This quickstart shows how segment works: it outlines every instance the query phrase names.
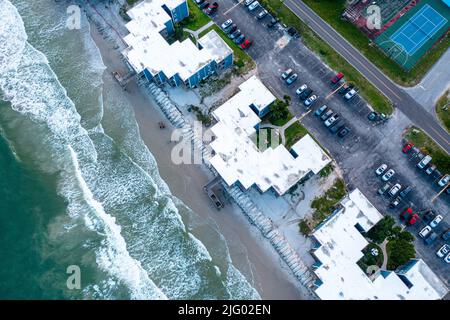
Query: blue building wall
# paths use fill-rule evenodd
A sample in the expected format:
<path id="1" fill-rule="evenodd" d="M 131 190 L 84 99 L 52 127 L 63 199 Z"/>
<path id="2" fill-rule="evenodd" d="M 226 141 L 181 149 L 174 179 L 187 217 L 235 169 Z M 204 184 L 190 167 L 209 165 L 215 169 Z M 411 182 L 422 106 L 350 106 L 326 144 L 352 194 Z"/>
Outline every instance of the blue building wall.
<path id="1" fill-rule="evenodd" d="M 174 22 L 177 23 L 181 21 L 189 16 L 189 10 L 187 1 L 185 1 L 177 7 L 171 11 L 171 15 Z"/>
<path id="2" fill-rule="evenodd" d="M 210 63 L 206 65 L 195 74 L 188 79 L 189 87 L 193 87 L 199 84 L 201 80 L 205 79 L 207 77 L 213 73 L 217 68 L 217 64 L 215 61 L 211 61 Z"/>
<path id="3" fill-rule="evenodd" d="M 175 31 L 174 26 L 172 20 L 170 20 L 165 23 L 166 29 L 168 34 L 171 34 Z"/>

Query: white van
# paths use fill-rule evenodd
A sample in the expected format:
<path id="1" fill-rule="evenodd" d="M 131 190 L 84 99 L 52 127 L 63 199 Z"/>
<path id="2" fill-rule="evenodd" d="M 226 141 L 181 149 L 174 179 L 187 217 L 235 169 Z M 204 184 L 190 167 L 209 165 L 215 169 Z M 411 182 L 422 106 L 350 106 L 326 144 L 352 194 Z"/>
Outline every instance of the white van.
<path id="1" fill-rule="evenodd" d="M 418 168 L 423 169 L 424 169 L 426 165 L 427 165 L 431 162 L 432 158 L 432 157 L 428 155 L 424 157 L 417 165 Z"/>
<path id="2" fill-rule="evenodd" d="M 254 1 L 253 3 L 252 1 L 252 4 L 248 6 L 248 10 L 251 11 L 252 11 L 259 7 L 260 5 L 258 1 Z"/>

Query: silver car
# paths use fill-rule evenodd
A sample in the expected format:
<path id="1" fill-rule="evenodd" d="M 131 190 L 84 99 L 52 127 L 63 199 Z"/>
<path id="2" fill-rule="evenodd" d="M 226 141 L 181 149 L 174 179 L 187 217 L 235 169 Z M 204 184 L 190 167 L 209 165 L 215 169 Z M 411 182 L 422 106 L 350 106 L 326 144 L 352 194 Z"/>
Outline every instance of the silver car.
<path id="1" fill-rule="evenodd" d="M 387 164 L 381 164 L 375 171 L 376 175 L 378 175 L 378 176 L 382 174 L 386 171 L 387 167 L 388 167 Z"/>
<path id="2" fill-rule="evenodd" d="M 391 169 L 385 173 L 382 177 L 382 180 L 386 182 L 387 181 L 391 179 L 395 174 L 395 171 L 392 169 Z"/>

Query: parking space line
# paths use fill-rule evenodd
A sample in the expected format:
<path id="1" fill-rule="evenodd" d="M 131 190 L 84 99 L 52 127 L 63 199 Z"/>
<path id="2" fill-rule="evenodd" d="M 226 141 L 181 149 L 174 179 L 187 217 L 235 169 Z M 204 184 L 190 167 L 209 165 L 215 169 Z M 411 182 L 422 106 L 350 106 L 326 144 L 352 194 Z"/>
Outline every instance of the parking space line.
<path id="1" fill-rule="evenodd" d="M 244 0 L 240 0 L 240 1 L 229 9 L 224 12 L 223 14 L 224 16 L 226 15 L 231 11 L 241 4 Z"/>

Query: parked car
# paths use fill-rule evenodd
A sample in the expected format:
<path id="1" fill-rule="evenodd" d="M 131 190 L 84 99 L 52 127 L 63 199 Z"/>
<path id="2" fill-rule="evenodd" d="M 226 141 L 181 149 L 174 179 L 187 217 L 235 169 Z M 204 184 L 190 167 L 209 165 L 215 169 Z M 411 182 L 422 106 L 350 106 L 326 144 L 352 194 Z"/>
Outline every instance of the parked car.
<path id="1" fill-rule="evenodd" d="M 206 2 L 206 1 L 202 3 L 199 7 L 202 11 L 203 10 L 209 7 L 210 3 L 209 5 L 209 2 Z"/>
<path id="2" fill-rule="evenodd" d="M 234 40 L 235 43 L 239 45 L 244 41 L 245 37 L 245 36 L 246 35 L 242 34 L 235 39 Z"/>
<path id="3" fill-rule="evenodd" d="M 324 121 L 327 119 L 334 113 L 332 109 L 328 109 L 327 111 L 323 113 L 320 117 L 321 120 Z"/>
<path id="4" fill-rule="evenodd" d="M 294 27 L 289 27 L 287 30 L 288 35 L 292 36 L 290 37 L 298 38 L 299 36 L 298 32 L 297 31 Z"/>
<path id="5" fill-rule="evenodd" d="M 387 181 L 391 179 L 395 174 L 395 170 L 391 169 L 389 170 L 382 176 L 382 180 L 385 181 Z"/>
<path id="6" fill-rule="evenodd" d="M 274 27 L 278 22 L 280 20 L 277 18 L 272 17 L 270 21 L 267 23 L 267 27 L 270 28 Z"/>
<path id="7" fill-rule="evenodd" d="M 350 132 L 350 128 L 346 126 L 345 126 L 341 129 L 340 129 L 337 135 L 341 138 L 343 138 Z"/>
<path id="8" fill-rule="evenodd" d="M 401 187 L 402 186 L 398 183 L 397 183 L 389 190 L 388 194 L 393 197 L 394 196 L 400 191 Z"/>
<path id="9" fill-rule="evenodd" d="M 328 127 L 333 124 L 336 120 L 340 118 L 340 115 L 337 113 L 336 113 L 333 115 L 324 122 L 324 124 L 327 128 Z"/>
<path id="10" fill-rule="evenodd" d="M 436 228 L 440 222 L 441 222 L 443 218 L 442 215 L 437 215 L 430 223 L 429 225 L 433 228 Z"/>
<path id="11" fill-rule="evenodd" d="M 246 49 L 248 48 L 252 45 L 253 41 L 248 39 L 247 39 L 240 45 L 242 49 Z"/>
<path id="12" fill-rule="evenodd" d="M 425 172 L 427 173 L 425 174 L 431 175 L 436 168 L 436 166 L 434 165 L 432 165 L 428 167 Z"/>
<path id="13" fill-rule="evenodd" d="M 228 37 L 233 40 L 234 39 L 241 35 L 242 33 L 240 29 L 239 29 L 235 30 L 235 31 L 228 34 Z"/>
<path id="14" fill-rule="evenodd" d="M 442 235 L 442 239 L 446 240 L 450 240 L 450 229 L 447 229 Z"/>
<path id="15" fill-rule="evenodd" d="M 420 233 L 419 231 L 419 236 L 422 238 L 426 238 L 430 233 L 431 231 L 432 233 L 432 228 L 428 225 L 421 229 Z"/>
<path id="16" fill-rule="evenodd" d="M 290 68 L 286 70 L 281 74 L 281 78 L 284 80 L 286 80 L 293 72 L 294 71 Z"/>
<path id="17" fill-rule="evenodd" d="M 414 145 L 412 142 L 408 142 L 403 146 L 402 151 L 404 153 L 408 153 Z"/>
<path id="18" fill-rule="evenodd" d="M 448 174 L 447 174 L 439 180 L 438 183 L 439 186 L 442 187 L 446 186 L 449 183 L 450 179 L 450 175 Z"/>
<path id="19" fill-rule="evenodd" d="M 317 116 L 321 116 L 325 111 L 328 107 L 325 105 L 322 106 L 315 111 L 315 115 Z"/>
<path id="20" fill-rule="evenodd" d="M 349 91 L 354 87 L 353 85 L 346 83 L 342 86 L 343 87 L 339 89 L 338 93 L 342 95 L 346 94 Z"/>
<path id="21" fill-rule="evenodd" d="M 444 244 L 436 253 L 437 256 L 441 258 L 443 258 L 448 254 L 450 253 L 450 245 L 446 244 Z"/>
<path id="22" fill-rule="evenodd" d="M 317 95 L 311 95 L 309 98 L 304 101 L 304 104 L 306 107 L 310 107 L 317 101 L 318 97 Z"/>
<path id="23" fill-rule="evenodd" d="M 337 84 L 344 76 L 345 75 L 341 72 L 338 73 L 334 76 L 333 77 L 331 80 L 332 85 L 333 84 Z"/>
<path id="24" fill-rule="evenodd" d="M 212 15 L 213 14 L 218 10 L 219 4 L 216 2 L 215 2 L 209 6 L 205 9 L 204 8 L 204 13 L 208 15 Z"/>
<path id="25" fill-rule="evenodd" d="M 407 222 L 409 226 L 410 224 L 410 226 L 415 224 L 419 219 L 420 221 L 420 218 L 418 214 L 413 214 L 409 220 Z"/>
<path id="26" fill-rule="evenodd" d="M 413 189 L 414 188 L 410 186 L 406 186 L 400 193 L 400 197 L 405 198 Z"/>
<path id="27" fill-rule="evenodd" d="M 333 123 L 329 128 L 330 132 L 334 134 L 338 132 L 339 130 L 345 126 L 345 122 L 341 121 L 341 119 L 339 119 Z"/>
<path id="28" fill-rule="evenodd" d="M 404 220 L 408 220 L 409 219 L 412 214 L 413 216 L 413 212 L 412 208 L 409 207 L 403 211 L 400 215 L 400 218 Z"/>
<path id="29" fill-rule="evenodd" d="M 417 164 L 417 166 L 419 169 L 423 169 L 431 162 L 432 158 L 431 156 L 427 155 Z"/>
<path id="30" fill-rule="evenodd" d="M 255 0 L 244 0 L 244 5 L 248 7 L 248 6 L 252 4 Z"/>
<path id="31" fill-rule="evenodd" d="M 450 252 L 444 259 L 444 261 L 448 264 L 450 264 Z"/>
<path id="32" fill-rule="evenodd" d="M 433 243 L 438 237 L 438 235 L 434 232 L 432 231 L 429 236 L 425 239 L 425 244 L 429 245 Z"/>
<path id="33" fill-rule="evenodd" d="M 345 99 L 349 101 L 350 100 L 356 95 L 357 91 L 354 89 L 352 89 L 346 93 L 344 97 Z"/>
<path id="34" fill-rule="evenodd" d="M 292 84 L 298 79 L 298 74 L 296 73 L 294 73 L 290 76 L 289 77 L 286 81 L 287 85 L 291 85 Z"/>
<path id="35" fill-rule="evenodd" d="M 305 84 L 301 85 L 296 91 L 296 94 L 299 95 L 307 89 L 309 87 Z"/>
<path id="36" fill-rule="evenodd" d="M 226 20 L 223 24 L 222 22 L 221 27 L 224 31 L 231 26 L 232 26 L 233 22 L 232 19 L 230 19 Z"/>
<path id="37" fill-rule="evenodd" d="M 401 197 L 397 196 L 399 197 L 397 197 L 392 201 L 391 202 L 389 205 L 389 207 L 393 208 L 397 207 L 400 203 L 401 201 Z"/>
<path id="38" fill-rule="evenodd" d="M 386 183 L 382 186 L 382 187 L 378 189 L 378 193 L 379 195 L 383 195 L 385 192 L 391 188 L 391 184 L 388 182 Z"/>
<path id="39" fill-rule="evenodd" d="M 313 92 L 313 90 L 309 88 L 305 89 L 299 96 L 300 99 L 302 100 L 306 100 Z"/>
<path id="40" fill-rule="evenodd" d="M 198 5 L 200 5 L 206 1 L 204 0 L 195 0 L 195 3 Z"/>
<path id="41" fill-rule="evenodd" d="M 387 164 L 381 164 L 375 171 L 376 175 L 378 175 L 378 176 L 382 174 L 386 171 L 387 167 L 388 167 Z"/>
<path id="42" fill-rule="evenodd" d="M 258 13 L 256 17 L 258 18 L 256 19 L 260 19 L 259 20 L 264 18 L 268 13 L 269 12 L 265 9 L 262 10 Z"/>
<path id="43" fill-rule="evenodd" d="M 254 1 L 248 6 L 248 10 L 251 12 L 255 10 L 256 8 L 260 7 L 260 5 L 258 1 Z"/>
<path id="44" fill-rule="evenodd" d="M 435 214 L 431 209 L 430 211 L 428 211 L 424 214 L 423 219 L 426 221 L 430 221 L 434 219 L 436 215 Z"/>

